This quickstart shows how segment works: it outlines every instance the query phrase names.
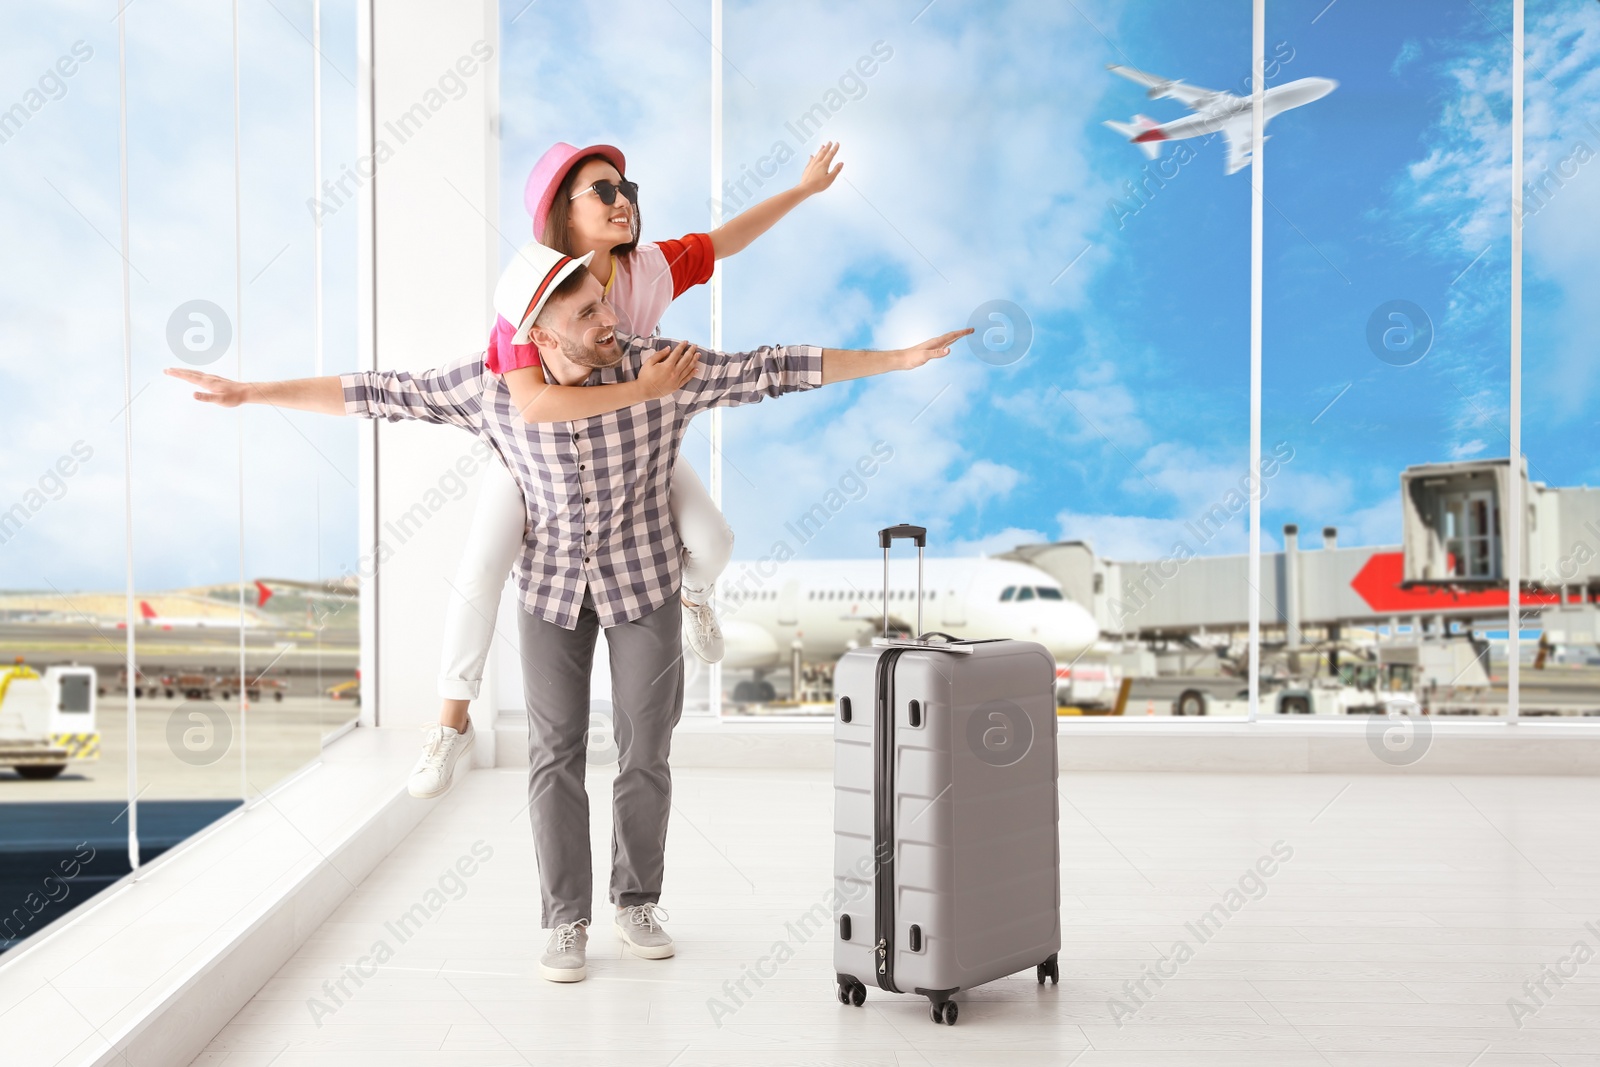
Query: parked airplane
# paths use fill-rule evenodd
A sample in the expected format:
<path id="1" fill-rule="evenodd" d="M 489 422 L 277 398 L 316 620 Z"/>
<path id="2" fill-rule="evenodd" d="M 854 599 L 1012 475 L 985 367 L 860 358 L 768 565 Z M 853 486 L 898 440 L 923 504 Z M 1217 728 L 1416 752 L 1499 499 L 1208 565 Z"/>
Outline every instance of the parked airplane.
<path id="1" fill-rule="evenodd" d="M 871 560 L 834 560 L 781 563 L 770 577 L 762 577 L 756 565 L 735 563 L 724 576 L 720 601 L 726 668 L 761 670 L 787 664 L 794 641 L 800 641 L 806 661 L 829 661 L 883 633 L 884 595 L 881 563 Z M 1091 648 L 1098 637 L 1098 627 L 1088 610 L 1064 597 L 1059 582 L 1032 566 L 1008 560 L 935 558 L 926 561 L 922 629 L 965 638 L 1011 638 L 1038 641 L 1064 664 Z M 889 628 L 909 634 L 918 621 L 914 565 L 901 561 L 891 573 L 888 606 Z"/>
<path id="2" fill-rule="evenodd" d="M 1129 67 L 1112 64 L 1106 69 L 1147 87 L 1149 99 L 1174 98 L 1198 113 L 1160 125 L 1144 115 L 1135 115 L 1131 123 L 1107 121 L 1103 124 L 1139 146 L 1148 160 L 1158 159 L 1160 142 L 1185 139 L 1222 131 L 1229 146 L 1225 172 L 1232 175 L 1250 163 L 1252 152 L 1252 97 L 1191 86 L 1179 80 L 1162 78 Z M 1322 98 L 1338 86 L 1333 79 L 1308 77 L 1264 90 L 1264 124 L 1277 114 Z"/>
<path id="3" fill-rule="evenodd" d="M 146 600 L 140 600 L 141 622 L 146 625 L 157 626 L 164 630 L 171 630 L 175 627 L 209 628 L 216 629 L 239 629 L 238 617 L 232 615 L 176 617 L 168 616 L 160 616 Z M 244 623 L 245 628 L 252 628 L 260 625 L 258 620 L 247 616 Z M 126 622 L 118 622 L 117 629 L 126 629 Z"/>

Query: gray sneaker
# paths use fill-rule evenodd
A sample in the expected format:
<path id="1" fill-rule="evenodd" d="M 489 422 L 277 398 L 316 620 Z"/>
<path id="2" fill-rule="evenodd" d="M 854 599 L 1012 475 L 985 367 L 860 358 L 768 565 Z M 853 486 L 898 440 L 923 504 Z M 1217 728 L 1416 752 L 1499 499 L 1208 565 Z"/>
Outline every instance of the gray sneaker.
<path id="1" fill-rule="evenodd" d="M 540 976 L 549 981 L 566 983 L 583 981 L 586 977 L 587 918 L 560 925 L 553 930 L 545 951 L 540 961 Z"/>
<path id="2" fill-rule="evenodd" d="M 671 917 L 654 903 L 645 903 L 624 908 L 617 912 L 615 923 L 616 930 L 620 938 L 635 955 L 649 959 L 661 959 L 673 956 L 675 951 L 673 940 L 660 925 L 660 921 Z"/>

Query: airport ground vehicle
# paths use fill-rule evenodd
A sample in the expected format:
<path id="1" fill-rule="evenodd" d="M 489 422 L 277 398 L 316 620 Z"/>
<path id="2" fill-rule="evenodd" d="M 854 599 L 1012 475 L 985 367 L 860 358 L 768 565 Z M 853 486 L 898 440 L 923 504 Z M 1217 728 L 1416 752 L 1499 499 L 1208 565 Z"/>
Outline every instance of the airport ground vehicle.
<path id="1" fill-rule="evenodd" d="M 1322 715 L 1385 714 L 1393 704 L 1402 708 L 1426 706 L 1434 701 L 1472 699 L 1488 690 L 1487 644 L 1467 634 L 1441 638 L 1384 641 L 1368 652 L 1346 649 L 1350 655 L 1367 657 L 1339 661 L 1337 676 L 1262 678 L 1261 714 L 1311 714 Z M 1247 689 L 1240 688 L 1234 697 L 1219 697 L 1196 687 L 1184 690 L 1172 704 L 1173 715 L 1247 715 Z"/>
<path id="2" fill-rule="evenodd" d="M 40 779 L 54 778 L 65 770 L 72 759 L 99 759 L 100 735 L 96 726 L 96 674 L 93 667 L 72 665 L 47 667 L 43 675 L 21 663 L 0 669 L 0 766 L 12 766 L 23 778 Z"/>
<path id="3" fill-rule="evenodd" d="M 177 672 L 161 676 L 153 680 L 147 677 L 134 687 L 134 696 L 139 699 L 152 698 L 199 700 L 230 700 L 239 692 L 239 677 L 236 673 L 232 675 L 212 675 L 201 672 Z M 249 700 L 259 700 L 263 693 L 270 693 L 274 701 L 283 701 L 286 689 L 285 683 L 277 678 L 260 677 L 249 680 Z M 122 690 L 126 691 L 126 669 L 119 674 Z"/>
<path id="4" fill-rule="evenodd" d="M 1262 688 L 1260 708 L 1262 714 L 1309 715 L 1385 714 L 1390 703 L 1408 708 L 1417 704 L 1409 673 L 1403 670 L 1382 671 L 1370 664 L 1360 664 L 1357 669 L 1341 668 L 1340 679 L 1319 678 L 1282 684 L 1276 688 Z M 1172 714 L 1178 716 L 1244 716 L 1248 714 L 1248 688 L 1240 688 L 1232 697 L 1218 697 L 1202 689 L 1191 688 L 1183 691 L 1172 704 Z M 1375 684 L 1381 673 L 1387 684 Z"/>
<path id="5" fill-rule="evenodd" d="M 257 677 L 248 681 L 248 700 L 259 700 L 264 692 L 271 694 L 273 699 L 280 702 L 284 699 L 285 684 L 280 680 L 275 678 Z M 229 700 L 238 695 L 240 688 L 239 675 L 219 676 L 214 680 L 216 688 L 216 698 L 224 701 Z"/>
<path id="6" fill-rule="evenodd" d="M 1120 667 L 1103 661 L 1082 660 L 1057 666 L 1055 687 L 1058 705 L 1101 708 L 1109 709 L 1116 704 L 1122 688 L 1124 673 Z"/>

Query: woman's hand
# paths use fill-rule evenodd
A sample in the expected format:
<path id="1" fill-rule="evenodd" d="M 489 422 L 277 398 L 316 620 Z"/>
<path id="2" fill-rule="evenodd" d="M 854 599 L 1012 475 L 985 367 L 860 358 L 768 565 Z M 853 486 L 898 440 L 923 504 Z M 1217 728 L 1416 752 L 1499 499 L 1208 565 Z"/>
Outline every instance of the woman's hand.
<path id="1" fill-rule="evenodd" d="M 940 358 L 949 354 L 950 348 L 954 342 L 975 332 L 971 327 L 944 334 L 912 347 L 901 350 L 899 354 L 902 362 L 901 369 L 914 369 L 922 366 L 933 359 Z"/>
<path id="2" fill-rule="evenodd" d="M 840 146 L 838 142 L 825 142 L 809 159 L 795 188 L 799 192 L 808 197 L 829 188 L 842 170 L 843 162 L 830 166 Z"/>
<path id="3" fill-rule="evenodd" d="M 681 342 L 671 349 L 658 349 L 645 356 L 638 377 L 647 399 L 663 398 L 678 390 L 692 378 L 698 365 L 700 351 L 687 342 Z"/>

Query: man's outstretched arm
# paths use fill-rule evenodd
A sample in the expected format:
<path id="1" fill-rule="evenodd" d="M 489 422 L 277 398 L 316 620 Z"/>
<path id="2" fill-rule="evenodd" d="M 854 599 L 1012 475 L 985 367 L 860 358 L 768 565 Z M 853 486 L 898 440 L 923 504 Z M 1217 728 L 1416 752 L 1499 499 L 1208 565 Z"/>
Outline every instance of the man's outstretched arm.
<path id="1" fill-rule="evenodd" d="M 193 395 L 196 400 L 224 407 L 235 407 L 245 403 L 256 403 L 333 415 L 346 415 L 343 387 L 339 376 L 333 376 L 266 382 L 238 382 L 186 368 L 167 368 L 164 373 L 198 387 Z"/>
<path id="2" fill-rule="evenodd" d="M 463 358 L 425 372 L 387 371 L 354 372 L 336 376 L 269 382 L 238 382 L 186 368 L 167 368 L 168 375 L 201 387 L 193 396 L 200 401 L 230 408 L 245 403 L 258 403 L 328 414 L 399 420 L 415 420 L 454 425 L 471 430 L 477 427 L 483 386 L 481 356 Z"/>
<path id="3" fill-rule="evenodd" d="M 747 404 L 786 393 L 894 371 L 914 369 L 948 354 L 953 343 L 973 330 L 957 330 L 904 349 L 884 351 L 825 349 L 812 346 L 770 346 L 743 353 L 703 352 L 699 368 L 678 394 L 680 403 L 691 413 L 713 407 Z M 687 342 L 678 342 L 674 352 L 687 347 Z"/>
<path id="4" fill-rule="evenodd" d="M 915 346 L 904 349 L 885 351 L 822 349 L 822 385 L 871 376 L 896 370 L 916 369 L 933 359 L 947 355 L 953 342 L 973 332 L 971 328 L 950 332 Z"/>

